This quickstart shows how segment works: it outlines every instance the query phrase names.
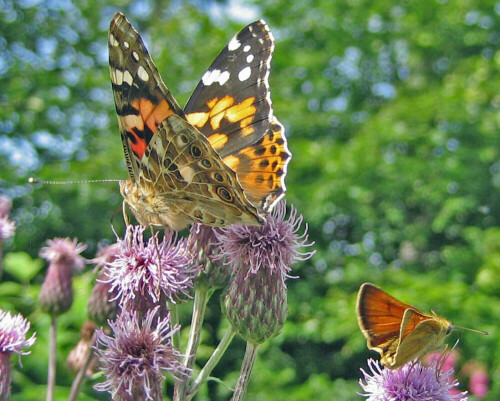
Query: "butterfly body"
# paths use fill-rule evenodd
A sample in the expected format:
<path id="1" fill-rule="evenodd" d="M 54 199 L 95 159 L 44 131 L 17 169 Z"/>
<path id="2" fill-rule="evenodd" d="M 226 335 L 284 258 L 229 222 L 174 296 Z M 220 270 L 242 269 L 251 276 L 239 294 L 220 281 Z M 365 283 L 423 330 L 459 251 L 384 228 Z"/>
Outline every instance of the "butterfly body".
<path id="1" fill-rule="evenodd" d="M 236 223 L 256 225 L 264 223 L 266 215 L 284 195 L 286 170 L 291 155 L 288 150 L 283 127 L 273 114 L 269 91 L 268 78 L 274 41 L 266 24 L 262 21 L 256 21 L 245 28 L 230 41 L 204 75 L 184 109 L 180 107 L 163 82 L 140 36 L 122 14 L 118 13 L 112 18 L 108 39 L 110 58 L 110 74 L 118 119 L 129 176 L 119 187 L 124 200 L 140 224 L 178 230 L 193 222 L 214 226 L 225 226 Z"/>
<path id="2" fill-rule="evenodd" d="M 371 283 L 364 283 L 360 288 L 357 300 L 357 307 L 358 323 L 367 341 L 367 347 L 381 353 L 381 364 L 389 368 L 395 369 L 415 359 L 442 348 L 444 339 L 453 330 L 453 325 L 447 320 L 434 314 L 430 315 L 424 314 L 417 309 L 396 299 Z"/>

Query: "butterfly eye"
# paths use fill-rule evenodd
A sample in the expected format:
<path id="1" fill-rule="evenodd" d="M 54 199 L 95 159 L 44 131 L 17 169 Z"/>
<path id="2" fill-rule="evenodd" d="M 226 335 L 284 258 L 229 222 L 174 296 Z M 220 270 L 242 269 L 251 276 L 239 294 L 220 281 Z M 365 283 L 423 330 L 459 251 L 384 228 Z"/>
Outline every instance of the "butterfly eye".
<path id="1" fill-rule="evenodd" d="M 446 335 L 448 335 L 452 332 L 453 328 L 453 326 L 451 325 L 449 325 L 446 330 Z"/>
<path id="2" fill-rule="evenodd" d="M 229 202 L 231 202 L 233 199 L 231 195 L 227 189 L 223 187 L 218 187 L 217 189 L 217 193 L 220 197 Z"/>

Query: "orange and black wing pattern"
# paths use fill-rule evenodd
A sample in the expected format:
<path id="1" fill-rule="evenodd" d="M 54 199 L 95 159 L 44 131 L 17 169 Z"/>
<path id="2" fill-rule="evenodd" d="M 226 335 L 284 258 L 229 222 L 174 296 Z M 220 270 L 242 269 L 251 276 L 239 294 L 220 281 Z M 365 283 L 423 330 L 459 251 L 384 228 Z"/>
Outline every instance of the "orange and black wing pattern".
<path id="1" fill-rule="evenodd" d="M 136 183 L 141 169 L 141 160 L 147 149 L 150 142 L 160 123 L 173 114 L 185 117 L 182 109 L 178 104 L 164 83 L 142 39 L 123 14 L 117 12 L 111 20 L 108 39 L 110 75 L 118 120 L 119 127 L 130 177 Z"/>
<path id="2" fill-rule="evenodd" d="M 189 122 L 197 128 L 207 138 L 226 164 L 236 173 L 247 197 L 261 212 L 268 213 L 285 194 L 285 177 L 291 156 L 284 133 L 284 128 L 274 115 L 270 95 L 269 82 L 270 64 L 274 47 L 274 39 L 267 25 L 262 19 L 247 26 L 231 39 L 203 76 L 184 109 Z"/>

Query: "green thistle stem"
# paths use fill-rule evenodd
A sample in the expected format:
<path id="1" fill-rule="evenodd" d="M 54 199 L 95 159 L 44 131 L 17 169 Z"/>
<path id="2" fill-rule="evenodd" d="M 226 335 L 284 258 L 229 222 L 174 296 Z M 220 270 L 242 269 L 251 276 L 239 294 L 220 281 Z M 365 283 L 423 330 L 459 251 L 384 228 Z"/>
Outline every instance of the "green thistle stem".
<path id="1" fill-rule="evenodd" d="M 233 394 L 232 401 L 242 401 L 246 393 L 252 370 L 255 362 L 258 349 L 258 345 L 247 342 L 247 345 L 245 354 L 237 383 Z"/>
<path id="2" fill-rule="evenodd" d="M 170 302 L 168 304 L 168 308 L 170 313 L 170 317 L 171 325 L 172 328 L 178 325 L 179 325 L 179 314 L 178 305 Z M 178 350 L 180 350 L 180 330 L 177 330 L 174 334 L 172 339 L 174 348 Z"/>
<path id="3" fill-rule="evenodd" d="M 49 336 L 49 350 L 48 371 L 47 386 L 46 401 L 52 401 L 54 396 L 55 381 L 56 371 L 56 361 L 57 339 L 57 317 L 52 315 Z"/>
<path id="4" fill-rule="evenodd" d="M 195 292 L 193 310 L 189 336 L 184 358 L 184 365 L 189 369 L 193 367 L 198 347 L 200 342 L 202 325 L 203 323 L 206 306 L 211 294 L 206 289 L 197 289 Z M 182 401 L 185 397 L 188 384 L 188 380 L 181 382 L 176 387 L 174 397 L 174 401 Z"/>
<path id="5" fill-rule="evenodd" d="M 208 378 L 210 374 L 213 369 L 217 364 L 228 347 L 236 333 L 230 325 L 217 347 L 214 351 L 212 355 L 198 375 L 190 387 L 187 395 L 186 400 L 187 401 L 191 400 L 192 398 L 198 390 L 199 386 Z"/>
<path id="6" fill-rule="evenodd" d="M 197 349 L 199 345 L 201 336 L 201 329 L 203 322 L 207 303 L 210 297 L 209 291 L 202 289 L 196 290 L 194 299 L 193 312 L 188 342 L 186 350 L 184 363 L 187 368 L 192 368 L 195 360 Z"/>
<path id="7" fill-rule="evenodd" d="M 97 335 L 95 331 L 89 344 L 89 350 L 83 363 L 72 384 L 71 391 L 67 401 L 73 401 L 77 400 L 81 386 L 86 378 L 86 373 L 87 369 L 91 362 L 95 357 L 94 352 L 92 349 L 96 342 Z"/>

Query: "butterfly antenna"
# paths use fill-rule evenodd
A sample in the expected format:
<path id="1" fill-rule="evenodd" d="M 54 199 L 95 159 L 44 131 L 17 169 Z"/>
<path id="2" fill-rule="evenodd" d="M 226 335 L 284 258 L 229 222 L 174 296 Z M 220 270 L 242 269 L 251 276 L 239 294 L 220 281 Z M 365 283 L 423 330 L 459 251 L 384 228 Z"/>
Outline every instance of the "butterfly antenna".
<path id="1" fill-rule="evenodd" d="M 57 181 L 43 180 L 32 177 L 28 177 L 28 183 L 33 184 L 59 185 L 81 184 L 92 183 L 98 183 L 119 182 L 124 180 L 114 179 L 109 179 L 87 180 L 65 181 Z"/>
<path id="2" fill-rule="evenodd" d="M 465 327 L 453 325 L 453 328 L 456 329 L 465 330 L 473 332 L 484 335 L 489 335 L 489 332 L 486 331 L 473 329 Z"/>

